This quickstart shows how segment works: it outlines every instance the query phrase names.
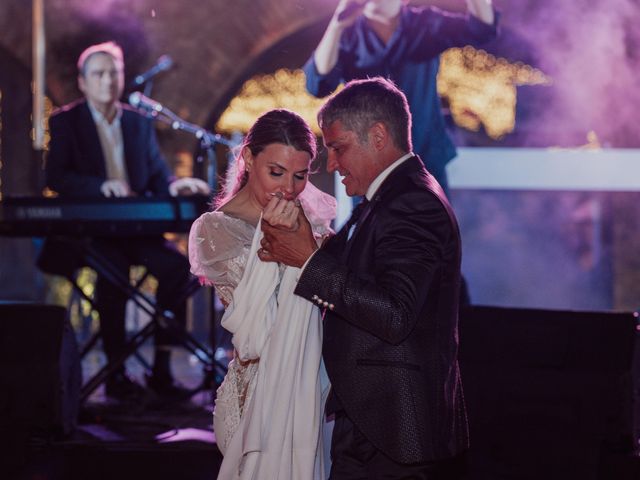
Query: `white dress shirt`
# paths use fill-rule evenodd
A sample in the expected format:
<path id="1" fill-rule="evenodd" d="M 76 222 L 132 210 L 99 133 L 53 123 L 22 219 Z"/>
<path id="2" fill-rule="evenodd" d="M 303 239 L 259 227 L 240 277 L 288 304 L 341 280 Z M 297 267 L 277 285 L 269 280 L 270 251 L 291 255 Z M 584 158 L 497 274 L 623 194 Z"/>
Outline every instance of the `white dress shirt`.
<path id="1" fill-rule="evenodd" d="M 124 148 L 121 125 L 122 110 L 119 104 L 117 107 L 117 112 L 113 121 L 110 124 L 107 119 L 89 103 L 88 103 L 93 119 L 96 125 L 105 161 L 106 174 L 108 180 L 120 180 L 129 184 L 124 157 Z"/>
<path id="2" fill-rule="evenodd" d="M 377 176 L 372 182 L 367 190 L 366 195 L 367 200 L 370 201 L 373 197 L 380 186 L 383 182 L 395 168 L 408 159 L 414 156 L 414 152 L 409 152 L 401 157 L 390 165 Z M 309 257 L 303 265 L 300 270 L 300 276 L 311 259 L 315 254 L 315 251 Z M 350 238 L 352 233 L 355 228 L 355 225 L 352 225 L 349 233 L 348 238 Z"/>

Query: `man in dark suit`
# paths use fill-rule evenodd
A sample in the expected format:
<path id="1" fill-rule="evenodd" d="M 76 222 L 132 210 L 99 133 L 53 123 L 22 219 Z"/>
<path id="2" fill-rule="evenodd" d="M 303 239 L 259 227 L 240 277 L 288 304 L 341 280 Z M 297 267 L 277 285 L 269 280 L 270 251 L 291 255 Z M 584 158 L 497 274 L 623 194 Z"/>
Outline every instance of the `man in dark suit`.
<path id="1" fill-rule="evenodd" d="M 122 50 L 113 41 L 88 47 L 80 56 L 78 62 L 78 85 L 85 98 L 63 107 L 50 117 L 51 142 L 46 167 L 47 186 L 62 196 L 93 197 L 101 196 L 114 197 L 160 195 L 175 195 L 185 193 L 208 193 L 208 185 L 201 180 L 189 178 L 173 179 L 159 149 L 152 121 L 119 101 L 124 89 L 124 67 Z M 160 308 L 174 311 L 177 322 L 185 323 L 185 302 L 175 305 L 175 295 L 188 284 L 190 278 L 188 261 L 174 246 L 160 237 L 117 238 L 95 238 L 92 244 L 124 278 L 128 278 L 130 265 L 144 265 L 158 281 L 157 302 Z M 120 356 L 125 346 L 125 312 L 127 296 L 111 282 L 99 275 L 96 286 L 96 300 L 99 313 L 103 346 L 108 359 L 112 362 Z M 173 396 L 183 395 L 187 392 L 175 383 L 170 368 L 170 349 L 175 340 L 168 331 L 160 329 L 156 336 L 156 347 L 152 374 L 147 380 L 148 386 L 160 395 Z M 122 368 L 106 381 L 106 394 L 121 398 L 140 392 L 140 387 L 131 380 Z"/>
<path id="2" fill-rule="evenodd" d="M 261 258 L 303 268 L 295 293 L 325 309 L 323 358 L 333 387 L 326 413 L 336 413 L 332 449 L 331 479 L 380 478 L 445 479 L 461 477 L 464 467 L 464 453 L 468 445 L 468 431 L 457 359 L 458 302 L 460 283 L 461 242 L 456 218 L 440 186 L 425 169 L 420 159 L 411 153 L 411 118 L 405 96 L 390 81 L 379 78 L 353 81 L 327 101 L 318 116 L 328 154 L 328 171 L 339 171 L 349 195 L 365 195 L 366 200 L 354 212 L 351 220 L 318 250 L 305 217 L 299 216 L 298 228 L 290 231 L 280 226 L 291 208 L 275 197 L 264 211 Z"/>

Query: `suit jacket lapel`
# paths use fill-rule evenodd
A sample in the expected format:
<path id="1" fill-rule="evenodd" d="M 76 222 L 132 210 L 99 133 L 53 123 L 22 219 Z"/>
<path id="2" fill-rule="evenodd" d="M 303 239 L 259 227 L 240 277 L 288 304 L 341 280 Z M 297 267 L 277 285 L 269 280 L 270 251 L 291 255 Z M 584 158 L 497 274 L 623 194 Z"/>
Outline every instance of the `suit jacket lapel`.
<path id="1" fill-rule="evenodd" d="M 355 225 L 354 230 L 350 239 L 346 239 L 346 243 L 344 249 L 342 253 L 342 258 L 344 262 L 347 259 L 356 236 L 361 229 L 367 218 L 370 214 L 373 208 L 374 202 L 375 204 L 377 200 L 374 196 L 374 200 L 368 202 Z M 348 236 L 348 231 L 343 234 Z"/>
<path id="2" fill-rule="evenodd" d="M 423 167 L 418 157 L 414 156 L 404 161 L 393 170 L 389 174 L 379 187 L 373 198 L 365 208 L 359 220 L 351 237 L 347 242 L 343 254 L 343 259 L 346 259 L 350 251 L 355 238 L 361 230 L 367 219 L 376 206 L 382 199 L 387 191 L 393 186 L 396 177 L 401 176 L 405 176 Z"/>

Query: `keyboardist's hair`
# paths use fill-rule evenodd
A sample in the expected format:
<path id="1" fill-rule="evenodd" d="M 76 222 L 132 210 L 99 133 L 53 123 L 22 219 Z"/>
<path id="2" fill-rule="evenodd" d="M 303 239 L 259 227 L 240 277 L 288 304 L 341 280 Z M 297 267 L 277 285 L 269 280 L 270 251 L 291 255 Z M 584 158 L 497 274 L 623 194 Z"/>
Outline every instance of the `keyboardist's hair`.
<path id="1" fill-rule="evenodd" d="M 270 144 L 281 144 L 293 147 L 297 150 L 307 152 L 313 161 L 316 155 L 316 137 L 304 119 L 294 112 L 286 109 L 274 109 L 263 114 L 257 119 L 245 137 L 236 157 L 233 166 L 228 169 L 225 184 L 221 193 L 214 202 L 214 209 L 225 203 L 247 183 L 249 175 L 245 168 L 242 152 L 246 146 L 254 157 L 264 150 Z"/>
<path id="2" fill-rule="evenodd" d="M 83 51 L 80 55 L 77 62 L 78 74 L 84 77 L 86 74 L 86 65 L 91 57 L 96 54 L 105 54 L 111 56 L 119 69 L 124 69 L 124 58 L 122 48 L 116 43 L 112 41 L 101 43 L 90 46 Z"/>

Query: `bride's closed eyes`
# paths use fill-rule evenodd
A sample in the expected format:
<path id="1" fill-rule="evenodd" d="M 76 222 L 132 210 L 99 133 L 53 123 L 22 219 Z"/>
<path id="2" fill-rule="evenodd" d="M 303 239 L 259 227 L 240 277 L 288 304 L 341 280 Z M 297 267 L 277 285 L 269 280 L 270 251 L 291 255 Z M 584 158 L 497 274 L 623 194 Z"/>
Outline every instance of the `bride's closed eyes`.
<path id="1" fill-rule="evenodd" d="M 294 177 L 299 180 L 304 180 L 307 178 L 308 172 L 303 172 L 294 174 Z M 283 171 L 275 170 L 276 169 L 271 169 L 269 174 L 275 177 L 281 177 L 284 173 Z"/>
<path id="2" fill-rule="evenodd" d="M 290 167 L 296 167 L 293 165 L 289 166 L 285 165 L 278 161 L 268 162 L 269 171 L 270 175 L 274 177 L 281 177 L 287 172 L 288 172 Z M 308 167 L 301 170 L 295 171 L 293 174 L 294 177 L 299 180 L 306 180 L 310 171 Z M 284 163 L 290 163 L 285 160 Z"/>

